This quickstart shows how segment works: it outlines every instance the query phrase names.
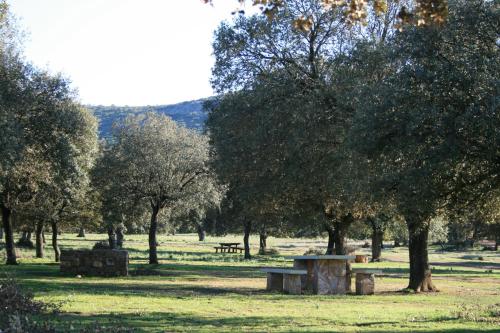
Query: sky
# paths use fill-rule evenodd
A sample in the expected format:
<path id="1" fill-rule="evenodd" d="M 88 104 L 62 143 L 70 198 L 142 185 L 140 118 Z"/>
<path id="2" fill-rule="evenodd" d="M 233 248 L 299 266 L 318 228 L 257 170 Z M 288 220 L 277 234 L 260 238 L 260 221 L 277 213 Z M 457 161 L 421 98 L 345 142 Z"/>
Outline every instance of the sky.
<path id="1" fill-rule="evenodd" d="M 27 35 L 24 46 L 26 60 L 53 73 L 61 72 L 71 80 L 73 87 L 78 89 L 81 103 L 99 105 L 128 105 L 132 106 L 168 104 L 208 97 L 213 94 L 209 81 L 214 60 L 211 45 L 214 31 L 223 19 L 231 20 L 231 12 L 238 6 L 235 0 L 216 0 L 213 7 L 198 0 L 8 0 L 11 11 L 18 19 L 20 27 Z"/>

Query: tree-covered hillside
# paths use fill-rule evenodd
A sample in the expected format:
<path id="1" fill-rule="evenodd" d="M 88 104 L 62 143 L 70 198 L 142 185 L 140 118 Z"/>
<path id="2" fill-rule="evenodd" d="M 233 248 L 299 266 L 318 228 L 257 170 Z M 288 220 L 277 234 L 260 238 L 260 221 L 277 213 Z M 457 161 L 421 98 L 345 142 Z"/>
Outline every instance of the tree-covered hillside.
<path id="1" fill-rule="evenodd" d="M 113 123 L 123 119 L 130 115 L 135 115 L 148 112 L 152 112 L 170 116 L 173 120 L 189 128 L 202 129 L 206 116 L 202 109 L 202 106 L 205 99 L 199 99 L 201 100 L 188 101 L 171 105 L 147 106 L 129 107 L 131 106 L 100 106 L 87 106 L 99 120 L 99 136 L 102 138 L 110 137 Z"/>

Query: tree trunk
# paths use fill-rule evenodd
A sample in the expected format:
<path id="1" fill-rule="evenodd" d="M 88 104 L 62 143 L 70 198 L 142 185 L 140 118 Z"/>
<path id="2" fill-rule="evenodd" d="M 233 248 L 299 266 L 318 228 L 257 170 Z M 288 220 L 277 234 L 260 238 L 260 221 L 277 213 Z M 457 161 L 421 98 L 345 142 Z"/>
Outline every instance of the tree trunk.
<path id="1" fill-rule="evenodd" d="M 351 214 L 347 215 L 343 216 L 339 222 L 335 223 L 334 231 L 333 235 L 334 241 L 334 249 L 336 255 L 346 255 L 345 242 L 347 233 L 349 226 L 355 221 Z"/>
<path id="2" fill-rule="evenodd" d="M 78 233 L 77 237 L 84 238 L 86 236 L 85 233 L 85 229 L 82 225 L 79 229 L 79 233 Z"/>
<path id="3" fill-rule="evenodd" d="M 118 227 L 116 230 L 116 242 L 117 248 L 120 248 L 120 250 L 123 246 L 124 239 L 124 235 L 122 227 Z"/>
<path id="4" fill-rule="evenodd" d="M 201 242 L 205 241 L 206 233 L 201 224 L 198 224 L 197 227 L 197 231 L 199 239 L 200 243 Z"/>
<path id="5" fill-rule="evenodd" d="M 334 252 L 335 239 L 335 235 L 334 228 L 333 229 L 330 225 L 326 225 L 325 227 L 328 234 L 328 243 L 325 255 L 332 255 Z"/>
<path id="6" fill-rule="evenodd" d="M 263 231 L 259 233 L 259 253 L 261 254 L 265 254 L 267 250 L 267 238 L 268 236 L 266 231 Z"/>
<path id="7" fill-rule="evenodd" d="M 27 232 L 26 230 L 25 241 L 28 243 L 32 243 L 32 230 L 28 230 Z"/>
<path id="8" fill-rule="evenodd" d="M 109 248 L 111 249 L 115 249 L 116 247 L 116 235 L 115 233 L 112 225 L 109 225 L 108 228 L 108 238 Z"/>
<path id="9" fill-rule="evenodd" d="M 372 232 L 372 262 L 376 262 L 380 261 L 382 246 L 383 232 L 376 228 L 374 228 Z"/>
<path id="10" fill-rule="evenodd" d="M 54 251 L 55 261 L 55 262 L 59 262 L 60 260 L 60 250 L 58 244 L 58 227 L 56 222 L 54 221 L 51 222 L 52 232 L 52 246 Z"/>
<path id="11" fill-rule="evenodd" d="M 152 211 L 150 227 L 149 232 L 149 264 L 158 264 L 157 249 L 157 238 L 158 218 L 158 214 L 160 210 L 160 209 L 159 205 L 152 205 Z"/>
<path id="12" fill-rule="evenodd" d="M 3 227 L 0 227 L 0 239 L 3 239 L 4 235 L 3 231 Z"/>
<path id="13" fill-rule="evenodd" d="M 427 222 L 416 219 L 409 220 L 407 219 L 409 234 L 409 248 L 410 270 L 410 279 L 408 288 L 418 292 L 437 291 L 437 289 L 432 282 L 431 273 L 428 258 L 428 239 L 429 227 Z"/>
<path id="14" fill-rule="evenodd" d="M 398 240 L 394 240 L 394 247 L 400 247 L 401 246 L 399 241 Z"/>
<path id="15" fill-rule="evenodd" d="M 3 205 L 1 205 L 2 215 L 2 221 L 5 237 L 6 255 L 7 253 L 6 265 L 17 265 L 16 252 L 13 235 L 13 232 L 11 222 L 11 210 Z"/>
<path id="16" fill-rule="evenodd" d="M 251 222 L 245 222 L 244 225 L 244 258 L 247 259 L 251 259 L 250 249 L 249 242 L 249 238 L 251 230 Z"/>
<path id="17" fill-rule="evenodd" d="M 19 243 L 21 244 L 25 244 L 27 242 L 28 238 L 28 232 L 24 230 L 23 232 L 22 230 L 21 238 L 19 239 Z"/>
<path id="18" fill-rule="evenodd" d="M 44 256 L 44 245 L 45 245 L 43 237 L 43 233 L 44 225 L 42 221 L 38 221 L 36 225 L 36 258 L 43 258 Z"/>

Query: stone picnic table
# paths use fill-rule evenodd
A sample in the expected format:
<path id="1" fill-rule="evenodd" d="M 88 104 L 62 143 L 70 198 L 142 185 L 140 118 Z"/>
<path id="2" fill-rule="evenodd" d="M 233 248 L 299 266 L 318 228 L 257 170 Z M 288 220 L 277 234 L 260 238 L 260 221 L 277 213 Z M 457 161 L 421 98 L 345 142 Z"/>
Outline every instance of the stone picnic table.
<path id="1" fill-rule="evenodd" d="M 243 249 L 238 246 L 242 243 L 236 242 L 228 242 L 226 243 L 222 242 L 224 243 L 219 243 L 220 246 L 216 247 L 214 247 L 217 253 L 219 249 L 221 252 L 225 252 L 232 253 L 230 252 L 236 253 L 239 249 L 241 253 Z"/>
<path id="2" fill-rule="evenodd" d="M 294 260 L 293 268 L 300 270 L 307 270 L 307 274 L 301 277 L 303 290 L 312 290 L 314 294 L 346 294 L 350 289 L 350 276 L 351 272 L 348 268 L 348 261 L 356 258 L 352 255 L 313 255 L 307 256 L 304 255 L 300 256 L 294 256 L 288 257 Z"/>

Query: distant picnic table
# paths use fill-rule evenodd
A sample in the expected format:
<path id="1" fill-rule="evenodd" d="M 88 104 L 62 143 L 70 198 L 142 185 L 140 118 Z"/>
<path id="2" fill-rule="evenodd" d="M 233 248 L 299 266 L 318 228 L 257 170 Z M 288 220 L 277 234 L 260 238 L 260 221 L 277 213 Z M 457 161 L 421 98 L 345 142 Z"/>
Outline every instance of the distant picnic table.
<path id="1" fill-rule="evenodd" d="M 228 243 L 219 243 L 220 246 L 214 247 L 216 251 L 217 254 L 220 249 L 220 252 L 237 253 L 235 252 L 240 251 L 241 254 L 243 250 L 245 249 L 238 246 L 242 243 L 236 242 L 230 242 Z"/>

